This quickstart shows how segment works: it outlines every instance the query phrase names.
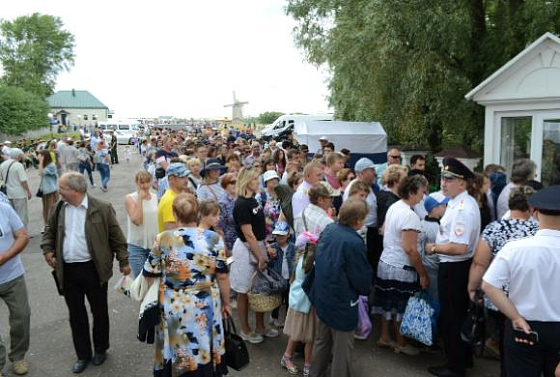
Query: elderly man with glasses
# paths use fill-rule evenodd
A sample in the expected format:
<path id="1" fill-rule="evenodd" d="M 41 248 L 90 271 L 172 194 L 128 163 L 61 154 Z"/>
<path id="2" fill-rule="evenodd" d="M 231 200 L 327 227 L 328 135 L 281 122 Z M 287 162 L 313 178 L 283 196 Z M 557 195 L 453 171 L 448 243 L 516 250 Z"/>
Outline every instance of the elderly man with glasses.
<path id="1" fill-rule="evenodd" d="M 387 162 L 382 164 L 378 164 L 375 169 L 377 178 L 377 183 L 380 187 L 382 184 L 381 179 L 384 171 L 386 170 L 389 165 L 401 165 L 401 152 L 396 148 L 391 148 L 387 154 Z"/>

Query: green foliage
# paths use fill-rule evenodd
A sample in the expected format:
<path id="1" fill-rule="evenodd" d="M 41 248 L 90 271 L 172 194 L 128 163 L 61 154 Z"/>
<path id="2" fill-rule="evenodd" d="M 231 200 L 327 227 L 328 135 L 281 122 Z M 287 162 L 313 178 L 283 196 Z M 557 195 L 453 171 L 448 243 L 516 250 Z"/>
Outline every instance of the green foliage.
<path id="1" fill-rule="evenodd" d="M 49 107 L 45 100 L 20 88 L 0 85 L 0 133 L 12 135 L 19 135 L 28 130 L 39 129 L 45 127 L 49 127 L 48 117 Z"/>
<path id="2" fill-rule="evenodd" d="M 335 109 L 337 119 L 381 121 L 394 143 L 427 145 L 435 152 L 450 144 L 463 143 L 481 150 L 484 120 L 482 107 L 466 100 L 464 95 L 546 31 L 560 32 L 560 0 L 288 0 L 286 12 L 299 22 L 295 29 L 296 44 L 304 50 L 307 58 L 313 64 L 327 66 L 330 72 L 330 103 Z"/>
<path id="3" fill-rule="evenodd" d="M 42 15 L 37 12 L 29 16 L 21 16 L 12 21 L 4 20 L 0 22 L 0 61 L 3 67 L 4 73 L 2 80 L 3 84 L 22 88 L 43 98 L 53 93 L 57 75 L 61 72 L 70 68 L 74 62 L 74 36 L 69 32 L 62 29 L 63 24 L 60 18 L 48 15 Z"/>
<path id="4" fill-rule="evenodd" d="M 276 119 L 284 114 L 283 112 L 273 111 L 268 111 L 270 112 L 265 112 L 260 114 L 257 119 L 259 124 L 265 124 L 267 125 L 273 123 Z"/>

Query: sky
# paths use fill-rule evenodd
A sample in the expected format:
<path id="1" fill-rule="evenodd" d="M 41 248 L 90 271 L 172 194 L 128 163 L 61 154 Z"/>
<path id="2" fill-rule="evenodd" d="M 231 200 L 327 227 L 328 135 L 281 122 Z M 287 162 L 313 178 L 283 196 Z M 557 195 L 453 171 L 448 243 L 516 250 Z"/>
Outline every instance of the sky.
<path id="1" fill-rule="evenodd" d="M 65 0 L 20 0 L 2 2 L 2 18 L 9 19 L 37 12 L 61 17 L 65 28 L 75 36 L 75 66 L 58 76 L 56 90 L 88 90 L 114 112 L 117 118 L 170 116 L 204 118 L 231 116 L 231 109 L 223 106 L 232 103 L 234 90 L 238 99 L 250 103 L 244 107 L 244 115 L 256 116 L 265 111 L 320 113 L 332 111 L 328 106 L 327 73 L 306 62 L 303 51 L 295 47 L 293 36 L 294 20 L 285 14 L 286 0 L 161 0 L 155 1 L 105 0 L 87 1 Z"/>

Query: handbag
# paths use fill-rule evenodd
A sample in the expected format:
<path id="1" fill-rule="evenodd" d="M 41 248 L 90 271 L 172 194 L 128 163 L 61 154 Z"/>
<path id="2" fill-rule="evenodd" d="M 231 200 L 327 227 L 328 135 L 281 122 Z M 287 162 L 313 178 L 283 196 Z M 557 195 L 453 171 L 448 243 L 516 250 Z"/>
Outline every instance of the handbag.
<path id="1" fill-rule="evenodd" d="M 433 345 L 432 320 L 435 310 L 431 307 L 426 298 L 426 293 L 421 291 L 410 297 L 407 304 L 400 328 L 401 335 L 414 339 L 428 346 Z"/>
<path id="2" fill-rule="evenodd" d="M 43 190 L 41 188 L 43 179 L 41 177 L 41 179 L 38 190 L 37 189 L 36 195 L 37 197 L 42 198 L 44 195 Z"/>
<path id="3" fill-rule="evenodd" d="M 305 247 L 305 252 L 304 257 L 303 268 L 305 273 L 308 274 L 314 264 L 315 257 L 315 253 L 317 248 L 317 243 L 308 242 Z M 307 232 L 309 231 L 306 220 L 305 215 L 305 208 L 302 213 L 302 218 L 304 226 L 305 231 Z"/>
<path id="4" fill-rule="evenodd" d="M 7 178 L 3 179 L 4 183 L 0 186 L 0 192 L 1 192 L 5 195 L 7 195 L 7 187 L 9 175 L 9 172 L 12 166 L 15 162 L 14 160 L 9 166 L 7 170 L 6 177 Z"/>
<path id="5" fill-rule="evenodd" d="M 481 291 L 477 291 L 475 295 L 474 300 L 470 302 L 467 315 L 463 321 L 461 328 L 461 339 L 468 344 L 475 347 L 475 354 L 478 356 L 482 355 L 485 346 L 487 310 L 483 302 L 483 294 Z"/>
<path id="6" fill-rule="evenodd" d="M 225 349 L 225 356 L 227 365 L 237 371 L 244 369 L 250 362 L 249 353 L 246 345 L 243 339 L 238 335 L 232 318 L 229 316 L 225 321 L 224 327 Z"/>

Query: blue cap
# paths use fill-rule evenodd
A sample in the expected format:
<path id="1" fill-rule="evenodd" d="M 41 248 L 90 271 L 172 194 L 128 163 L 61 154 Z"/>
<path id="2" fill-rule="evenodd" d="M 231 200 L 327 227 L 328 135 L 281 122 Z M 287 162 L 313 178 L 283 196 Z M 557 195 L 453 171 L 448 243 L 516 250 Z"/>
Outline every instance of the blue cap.
<path id="1" fill-rule="evenodd" d="M 360 158 L 356 163 L 354 169 L 356 173 L 358 173 L 370 168 L 375 170 L 375 165 L 372 160 L 371 160 L 367 158 Z"/>
<path id="2" fill-rule="evenodd" d="M 188 175 L 189 171 L 184 163 L 180 162 L 182 163 L 176 162 L 178 163 L 171 163 L 168 167 L 166 172 L 168 177 L 169 176 L 184 177 Z"/>
<path id="3" fill-rule="evenodd" d="M 441 202 L 436 200 L 435 198 L 431 196 L 427 196 L 424 201 L 424 207 L 428 213 L 428 214 L 435 208 L 440 205 L 448 204 L 449 198 L 444 198 Z"/>
<path id="4" fill-rule="evenodd" d="M 286 222 L 282 221 L 278 221 L 275 226 L 274 230 L 273 230 L 272 234 L 277 235 L 285 235 L 289 234 L 290 230 L 289 224 Z"/>

